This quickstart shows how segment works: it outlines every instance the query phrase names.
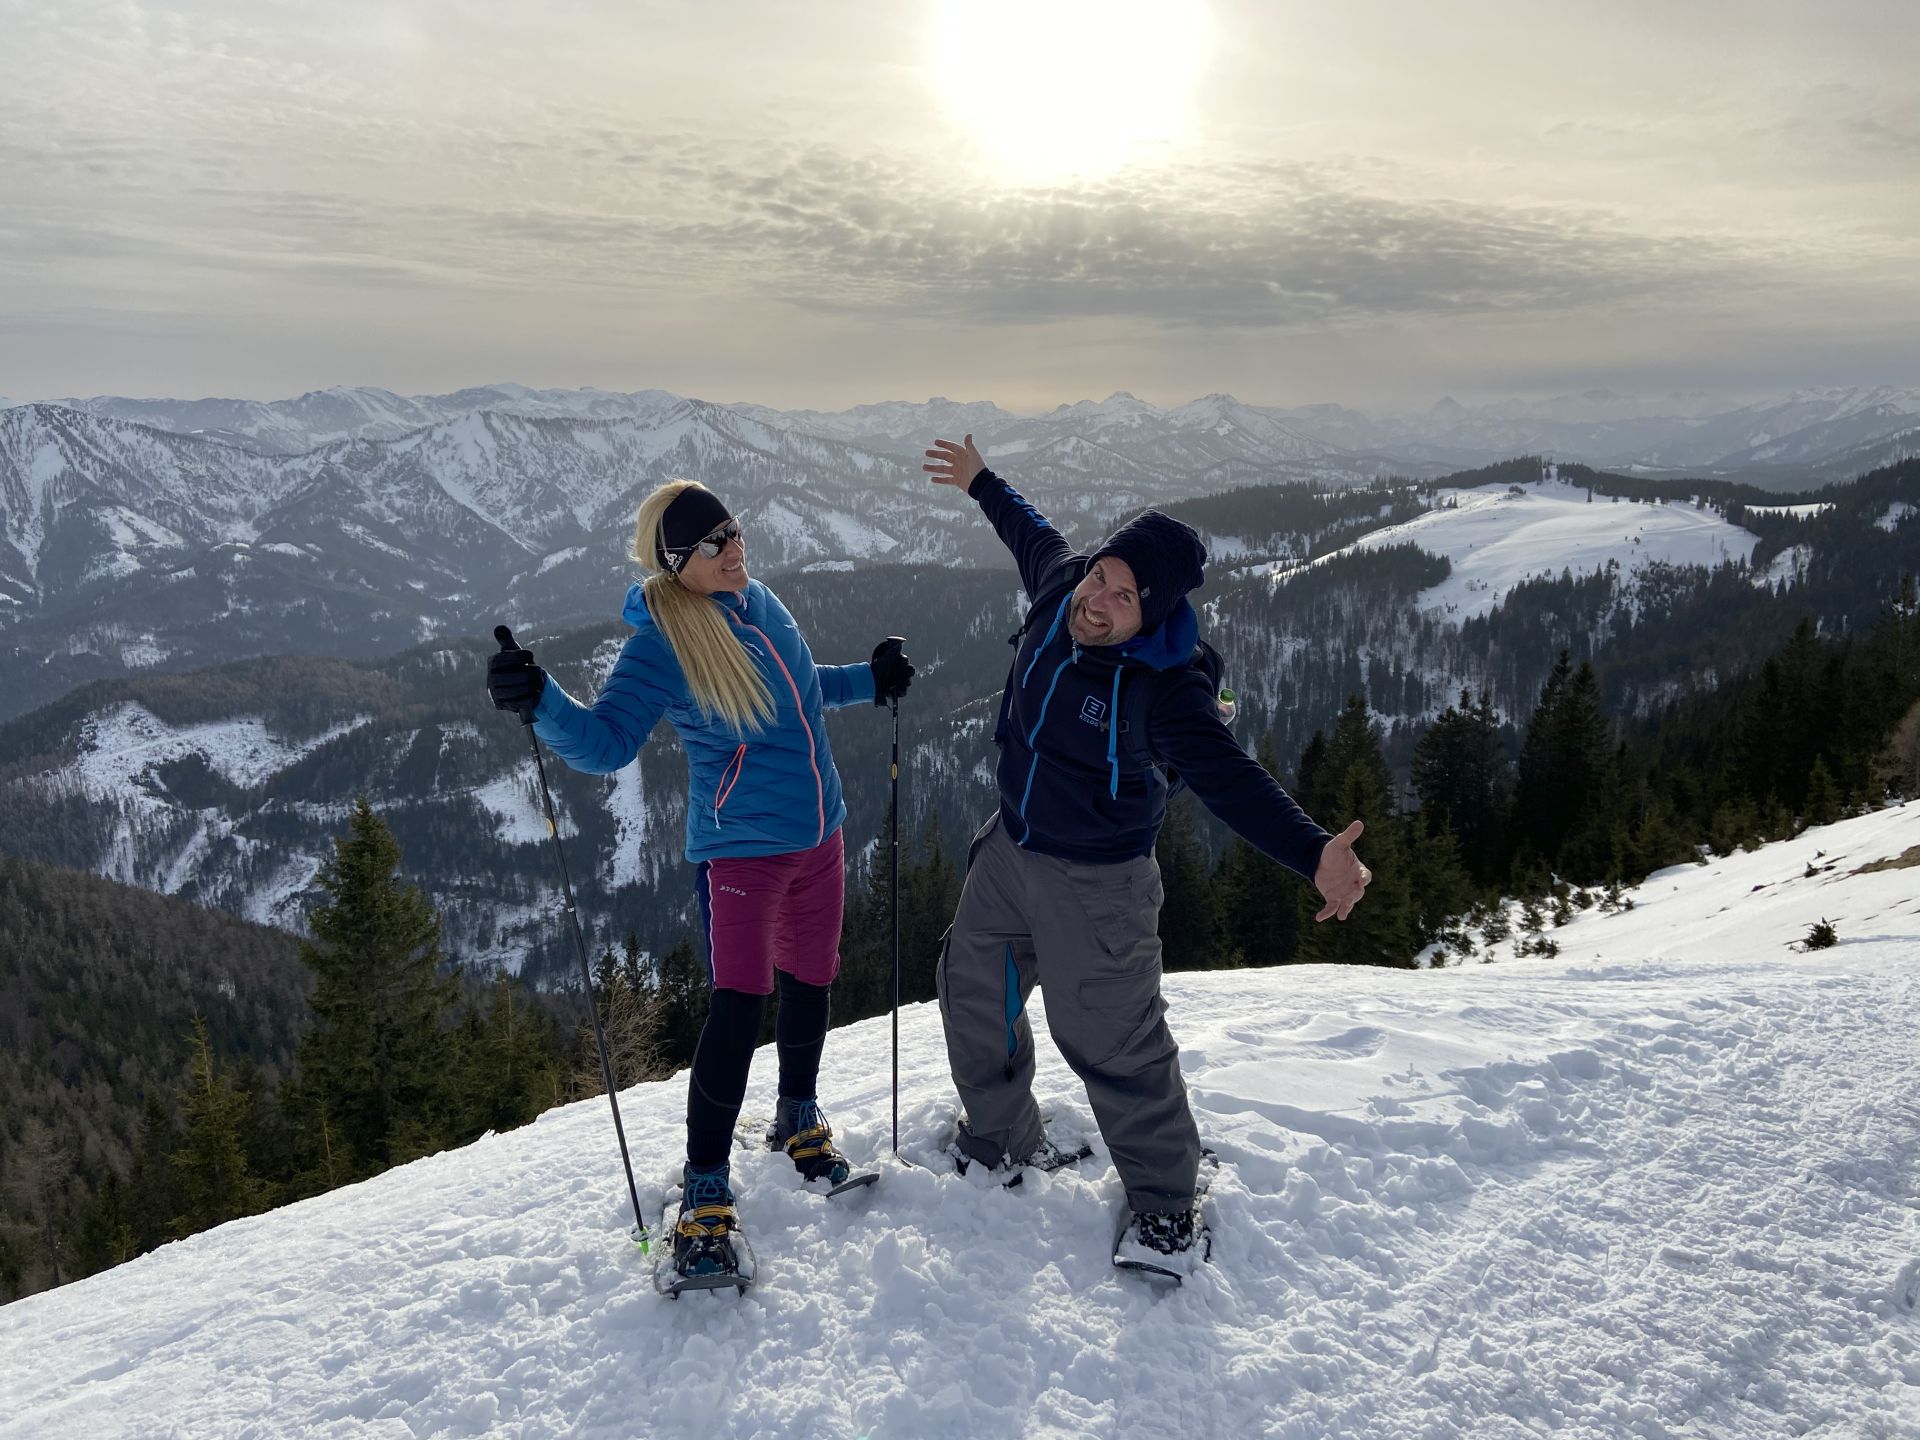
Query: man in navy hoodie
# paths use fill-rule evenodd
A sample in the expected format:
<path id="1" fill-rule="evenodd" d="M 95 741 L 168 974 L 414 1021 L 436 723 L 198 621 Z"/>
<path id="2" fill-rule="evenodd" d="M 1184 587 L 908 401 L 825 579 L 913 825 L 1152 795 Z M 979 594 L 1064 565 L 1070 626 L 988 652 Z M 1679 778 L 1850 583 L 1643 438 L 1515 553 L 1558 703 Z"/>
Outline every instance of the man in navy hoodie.
<path id="1" fill-rule="evenodd" d="M 963 893 L 936 975 L 951 1068 L 965 1110 L 958 1141 L 961 1152 L 990 1166 L 1054 1160 L 1032 1093 L 1033 1042 L 1024 1004 L 1035 982 L 1045 986 L 1051 1037 L 1083 1082 L 1135 1217 L 1135 1240 L 1170 1254 L 1193 1245 L 1200 1146 L 1160 993 L 1161 951 L 1157 927 L 1163 892 L 1153 850 L 1167 801 L 1169 768 L 1238 835 L 1317 886 L 1326 903 L 1315 918 L 1346 917 L 1372 877 L 1351 848 L 1363 828 L 1357 820 L 1336 838 L 1317 825 L 1239 745 L 1218 715 L 1213 680 L 1194 663 L 1199 623 L 1186 595 L 1202 582 L 1206 550 L 1189 526 L 1152 509 L 1127 522 L 1091 555 L 1079 554 L 1032 505 L 990 470 L 967 435 L 963 443 L 936 441 L 923 470 L 974 498 L 1013 554 L 1031 605 L 997 718 L 999 809 L 972 841 Z"/>

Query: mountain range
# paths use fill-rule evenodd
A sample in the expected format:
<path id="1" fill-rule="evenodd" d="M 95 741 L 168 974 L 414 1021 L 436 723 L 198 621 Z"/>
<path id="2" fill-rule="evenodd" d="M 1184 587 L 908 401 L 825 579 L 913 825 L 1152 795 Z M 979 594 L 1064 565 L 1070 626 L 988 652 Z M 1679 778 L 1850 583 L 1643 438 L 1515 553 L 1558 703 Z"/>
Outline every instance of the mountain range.
<path id="1" fill-rule="evenodd" d="M 765 571 L 887 562 L 926 565 L 994 563 L 996 547 L 963 507 L 928 489 L 918 462 L 930 437 L 967 433 L 1049 513 L 1099 528 L 1135 509 L 1279 481 L 1340 488 L 1392 473 L 1420 479 L 1518 454 L 1550 455 L 1638 472 L 1745 475 L 1778 487 L 1842 479 L 1920 452 L 1920 392 L 1887 388 L 1820 391 L 1724 411 L 1699 394 L 1648 401 L 1605 392 L 1470 408 L 1445 399 L 1423 415 L 1371 416 L 1341 406 L 1256 407 L 1219 394 L 1163 409 L 1123 392 L 1025 417 L 985 402 L 884 403 L 827 413 L 720 404 L 650 390 L 628 393 L 496 385 L 423 398 L 345 387 L 283 401 L 83 399 L 0 408 L 0 661 L 16 679 L 0 697 L 0 719 L 48 701 L 86 680 L 298 651 L 373 658 L 442 634 L 485 633 L 495 623 L 586 621 L 605 612 L 632 571 L 626 556 L 637 499 L 666 477 L 694 476 L 719 489 L 747 522 L 754 562 Z"/>

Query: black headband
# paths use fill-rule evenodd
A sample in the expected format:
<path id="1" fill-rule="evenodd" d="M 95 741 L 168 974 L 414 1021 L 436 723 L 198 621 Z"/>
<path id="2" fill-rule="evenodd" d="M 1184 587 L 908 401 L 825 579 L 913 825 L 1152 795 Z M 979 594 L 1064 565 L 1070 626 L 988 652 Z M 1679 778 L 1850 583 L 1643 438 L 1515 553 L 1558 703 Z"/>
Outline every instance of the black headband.
<path id="1" fill-rule="evenodd" d="M 661 569 L 670 569 L 667 551 L 685 552 L 726 523 L 732 516 L 724 504 L 713 492 L 698 486 L 691 486 L 678 494 L 667 507 L 661 521 L 661 536 L 657 557 Z"/>

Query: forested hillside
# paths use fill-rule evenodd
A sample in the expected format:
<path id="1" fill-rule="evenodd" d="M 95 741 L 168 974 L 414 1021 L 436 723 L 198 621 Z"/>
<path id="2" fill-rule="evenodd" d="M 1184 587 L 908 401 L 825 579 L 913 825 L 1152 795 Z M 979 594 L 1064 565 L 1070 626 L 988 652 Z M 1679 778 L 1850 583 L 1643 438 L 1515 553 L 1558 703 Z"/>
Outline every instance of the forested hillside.
<path id="1" fill-rule="evenodd" d="M 175 1215 L 155 1211 L 173 1190 L 131 1173 L 143 1132 L 172 1123 L 178 1091 L 187 1083 L 194 1021 L 202 1021 L 214 1055 L 251 1091 L 277 1084 L 293 1067 L 295 1039 L 305 1021 L 308 978 L 298 962 L 296 937 L 206 908 L 73 871 L 0 856 L 0 1296 L 39 1286 L 53 1277 L 52 1255 L 66 1252 L 68 1267 L 88 1264 L 69 1247 L 49 1247 L 52 1234 L 69 1229 L 81 1205 L 113 1174 L 127 1181 L 136 1226 L 164 1235 Z"/>

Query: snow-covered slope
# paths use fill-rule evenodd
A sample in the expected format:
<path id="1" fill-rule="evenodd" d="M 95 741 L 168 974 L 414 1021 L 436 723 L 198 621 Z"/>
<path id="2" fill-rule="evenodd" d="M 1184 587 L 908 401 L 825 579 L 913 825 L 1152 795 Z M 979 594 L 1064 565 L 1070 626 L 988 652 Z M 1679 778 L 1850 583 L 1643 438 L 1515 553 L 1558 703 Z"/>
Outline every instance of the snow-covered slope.
<path id="1" fill-rule="evenodd" d="M 1420 607 L 1456 623 L 1487 613 L 1523 580 L 1568 569 L 1578 576 L 1614 565 L 1628 574 L 1655 564 L 1711 566 L 1749 559 L 1759 538 L 1710 509 L 1676 501 L 1648 504 L 1612 500 L 1562 482 L 1548 481 L 1522 487 L 1489 486 L 1438 492 L 1433 509 L 1405 523 L 1378 530 L 1314 563 L 1323 565 L 1341 553 L 1410 543 L 1451 561 L 1450 577 L 1420 595 Z M 1285 579 L 1297 567 L 1271 566 L 1277 579 Z"/>
<path id="2" fill-rule="evenodd" d="M 164 1248 L 116 1270 L 0 1309 L 0 1436 L 181 1436 L 1062 1437 L 1563 1435 L 1601 1437 L 1902 1436 L 1920 1434 L 1920 1101 L 1911 1086 L 1920 1001 L 1920 804 L 1828 826 L 1766 850 L 1652 876 L 1622 916 L 1585 912 L 1557 932 L 1561 958 L 1422 972 L 1306 967 L 1174 977 L 1166 985 L 1202 1130 L 1225 1162 L 1215 1190 L 1216 1263 L 1173 1294 L 1113 1273 L 1105 1254 L 1117 1184 L 1105 1155 L 1014 1192 L 889 1160 L 886 1021 L 835 1031 L 822 1075 L 846 1148 L 882 1163 L 881 1184 L 849 1204 L 802 1193 L 784 1159 L 741 1147 L 734 1165 L 761 1278 L 747 1298 L 660 1300 L 626 1238 L 627 1200 L 604 1101 L 553 1111 L 531 1127 Z M 902 1016 L 902 1127 L 910 1150 L 949 1114 L 949 1086 L 932 1006 Z M 679 1155 L 685 1077 L 625 1092 L 623 1114 L 650 1195 Z M 1043 1038 L 1039 1090 L 1064 1130 L 1089 1126 L 1083 1093 Z M 1839 929 L 1838 947 L 1802 954 L 1787 944 L 1823 916 Z"/>

